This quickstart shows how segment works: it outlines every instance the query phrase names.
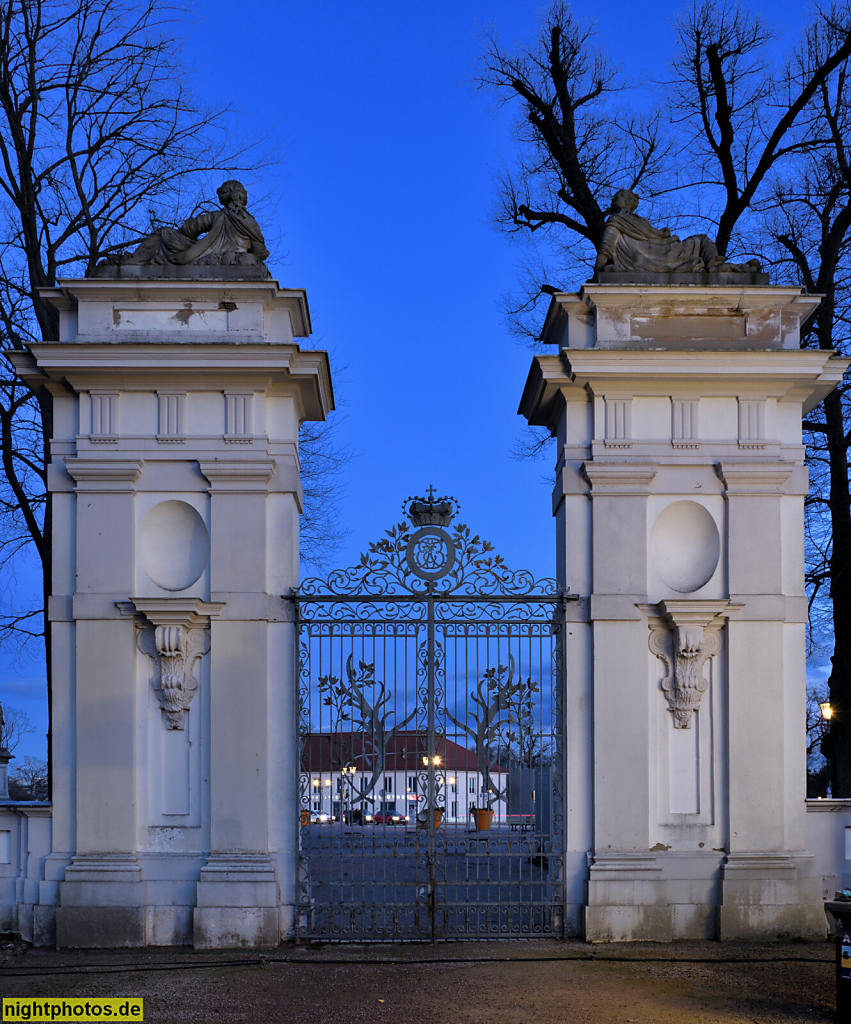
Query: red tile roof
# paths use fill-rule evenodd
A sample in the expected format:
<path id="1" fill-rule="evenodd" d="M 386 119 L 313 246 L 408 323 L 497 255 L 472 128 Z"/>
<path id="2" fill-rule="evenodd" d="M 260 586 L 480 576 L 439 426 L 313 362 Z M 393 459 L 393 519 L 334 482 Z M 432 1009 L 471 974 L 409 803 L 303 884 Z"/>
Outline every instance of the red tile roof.
<path id="1" fill-rule="evenodd" d="M 312 733 L 302 736 L 301 770 L 307 772 L 340 772 L 344 766 L 354 765 L 359 770 L 372 770 L 377 752 L 373 739 L 369 733 L 348 731 L 332 733 Z M 384 766 L 384 771 L 423 769 L 423 758 L 427 752 L 426 732 L 414 730 L 403 730 L 392 735 L 387 743 Z M 447 770 L 478 772 L 476 752 L 442 735 L 436 738 L 436 753 L 440 758 L 439 767 Z M 494 762 L 488 768 L 493 773 L 504 771 Z"/>

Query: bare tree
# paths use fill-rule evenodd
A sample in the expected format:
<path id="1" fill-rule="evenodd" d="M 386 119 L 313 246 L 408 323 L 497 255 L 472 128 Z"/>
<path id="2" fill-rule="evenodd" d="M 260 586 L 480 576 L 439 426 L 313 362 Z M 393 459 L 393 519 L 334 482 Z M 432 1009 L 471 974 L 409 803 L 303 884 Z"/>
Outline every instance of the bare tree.
<path id="1" fill-rule="evenodd" d="M 299 431 L 299 450 L 304 506 L 300 521 L 300 554 L 302 562 L 315 568 L 322 568 L 340 547 L 348 532 L 342 525 L 341 496 L 339 477 L 343 467 L 351 457 L 350 451 L 338 445 L 335 432 L 340 420 L 329 422 L 304 422 Z"/>
<path id="2" fill-rule="evenodd" d="M 807 796 L 826 796 L 826 786 L 832 782 L 829 775 L 829 760 L 826 754 L 832 754 L 829 730 L 829 723 L 822 714 L 820 704 L 828 700 L 828 688 L 826 684 L 819 683 L 808 686 L 806 704 Z"/>
<path id="3" fill-rule="evenodd" d="M 737 226 L 750 230 L 783 277 L 825 296 L 803 339 L 802 346 L 850 351 L 847 334 L 851 304 L 849 253 L 851 249 L 851 180 L 847 144 L 851 122 L 847 79 L 851 57 L 851 12 L 846 5 L 820 9 L 791 60 L 774 72 L 768 65 L 766 44 L 769 38 L 759 20 L 733 5 L 711 4 L 708 0 L 683 23 L 680 103 L 702 144 L 698 187 L 714 186 L 722 195 L 716 235 L 719 251 L 725 251 Z M 828 627 L 834 638 L 833 668 L 829 682 L 830 699 L 837 715 L 830 728 L 833 794 L 851 797 L 851 494 L 848 477 L 849 414 L 847 383 L 834 391 L 804 423 L 812 485 L 807 501 L 807 546 L 812 638 Z M 747 211 L 751 211 L 750 224 L 741 223 Z"/>
<path id="4" fill-rule="evenodd" d="M 657 118 L 654 132 L 626 131 L 627 151 L 641 158 L 630 167 L 615 158 L 624 148 L 601 151 L 600 142 L 611 145 L 614 120 L 603 99 L 614 81 L 565 6 L 556 2 L 545 19 L 544 34 L 537 51 L 508 59 L 490 42 L 481 81 L 518 99 L 526 119 L 518 130 L 520 172 L 498 181 L 503 227 L 530 234 L 541 229 L 564 233 L 563 266 L 570 266 L 575 244 L 596 241 L 602 190 L 617 185 L 687 193 L 691 215 L 704 220 L 722 255 L 754 247 L 789 278 L 825 296 L 803 344 L 825 348 L 846 349 L 851 302 L 848 256 L 851 222 L 847 78 L 851 56 L 851 13 L 847 4 L 820 9 L 797 51 L 785 65 L 774 60 L 769 31 L 759 18 L 733 0 L 701 0 L 680 20 L 678 47 L 670 90 L 670 123 L 678 135 L 677 150 L 689 159 L 668 162 Z M 846 385 L 833 393 L 805 423 L 814 488 L 807 501 L 808 580 L 817 629 L 832 630 L 836 640 L 829 694 L 836 715 L 831 727 L 835 795 L 851 797 L 851 496 L 848 478 L 848 397 Z M 526 289 L 532 300 L 513 309 L 522 316 L 550 286 L 551 270 L 543 264 L 530 272 L 538 284 Z M 558 84 L 570 82 L 570 104 L 559 106 Z M 535 437 L 520 454 L 540 452 L 540 437 Z M 589 130 L 572 129 L 581 107 Z M 538 327 L 522 323 L 522 332 L 535 339 Z M 575 115 L 558 123 L 557 111 L 566 109 Z"/>
<path id="5" fill-rule="evenodd" d="M 21 709 L 4 705 L 0 711 L 0 749 L 6 749 L 11 753 L 17 748 L 24 736 L 35 733 L 35 728 L 31 722 L 28 715 Z"/>
<path id="6" fill-rule="evenodd" d="M 846 58 L 822 84 L 808 105 L 798 131 L 808 140 L 807 148 L 776 177 L 767 222 L 778 270 L 791 281 L 824 296 L 801 345 L 851 354 L 851 152 L 851 88 L 848 81 L 851 58 Z M 851 495 L 848 452 L 851 441 L 851 407 L 849 403 L 848 379 L 803 421 L 810 472 L 810 492 L 807 498 L 807 578 L 810 602 L 810 637 L 812 647 L 833 635 L 832 671 L 828 683 L 832 715 L 830 730 L 830 773 L 834 796 L 851 796 Z M 804 76 L 812 66 L 822 66 L 849 36 L 850 13 L 831 9 L 809 31 L 794 60 L 793 75 Z"/>
<path id="7" fill-rule="evenodd" d="M 32 340 L 58 338 L 58 313 L 40 295 L 62 276 L 85 273 L 106 256 L 127 247 L 161 221 L 195 204 L 213 171 L 241 171 L 247 154 L 230 148 L 228 110 L 200 108 L 180 83 L 181 46 L 173 37 L 175 11 L 160 0 L 9 0 L 0 7 L 0 223 L 4 240 L 0 246 L 0 349 L 24 350 Z M 43 570 L 43 598 L 51 592 L 51 517 L 46 495 L 46 450 L 52 431 L 52 402 L 47 389 L 32 392 L 17 379 L 5 358 L 0 366 L 0 567 L 7 577 L 25 551 L 35 548 Z M 50 666 L 49 638 L 43 623 L 44 600 L 29 608 L 8 609 L 0 619 L 0 641 L 45 636 Z"/>
<path id="8" fill-rule="evenodd" d="M 672 121 L 684 135 L 689 159 L 683 163 L 679 184 L 702 197 L 707 207 L 705 214 L 714 222 L 716 247 L 722 256 L 726 255 L 741 218 L 759 201 L 768 176 L 777 163 L 814 148 L 818 140 L 798 129 L 807 117 L 808 105 L 851 54 L 851 34 L 836 31 L 818 55 L 784 66 L 773 65 L 768 54 L 772 35 L 758 16 L 733 0 L 703 0 L 679 21 L 679 51 L 674 61 L 674 97 Z"/>
<path id="9" fill-rule="evenodd" d="M 46 762 L 28 755 L 15 767 L 9 778 L 9 790 L 11 798 L 17 800 L 49 800 L 48 769 Z"/>
<path id="10" fill-rule="evenodd" d="M 516 101 L 519 109 L 514 128 L 517 145 L 515 165 L 498 177 L 496 224 L 521 242 L 539 234 L 545 236 L 544 244 L 535 248 L 524 270 L 520 295 L 505 304 L 518 334 L 537 339 L 538 325 L 534 319 L 541 297 L 553 291 L 567 269 L 593 265 L 593 251 L 602 236 L 610 196 L 623 185 L 653 191 L 666 154 L 659 112 L 638 113 L 624 102 L 625 82 L 601 51 L 594 47 L 592 31 L 577 20 L 566 3 L 556 0 L 547 12 L 537 46 L 508 53 L 493 35 L 488 38 L 477 76 L 479 86 L 496 92 L 502 102 Z"/>

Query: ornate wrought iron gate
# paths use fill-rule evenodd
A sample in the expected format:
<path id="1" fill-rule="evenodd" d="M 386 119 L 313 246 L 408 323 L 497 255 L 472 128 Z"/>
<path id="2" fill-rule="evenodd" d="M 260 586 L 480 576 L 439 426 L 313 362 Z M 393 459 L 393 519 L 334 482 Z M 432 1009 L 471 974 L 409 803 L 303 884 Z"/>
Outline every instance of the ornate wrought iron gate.
<path id="1" fill-rule="evenodd" d="M 410 522 L 395 525 L 361 557 L 360 565 L 304 582 L 298 590 L 300 770 L 300 936 L 328 940 L 397 940 L 562 935 L 564 901 L 563 840 L 562 648 L 565 598 L 552 580 L 535 581 L 526 571 L 511 571 L 489 545 L 463 525 L 449 525 L 458 510 L 453 498 L 435 498 L 432 488 L 428 497 L 409 499 L 403 506 Z"/>

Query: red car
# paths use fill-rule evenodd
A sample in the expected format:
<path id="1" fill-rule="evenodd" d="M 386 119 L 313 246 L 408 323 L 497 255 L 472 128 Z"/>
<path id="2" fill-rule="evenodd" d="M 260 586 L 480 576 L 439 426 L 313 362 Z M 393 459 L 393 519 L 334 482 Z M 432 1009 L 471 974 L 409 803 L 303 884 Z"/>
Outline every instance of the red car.
<path id="1" fill-rule="evenodd" d="M 403 816 L 386 812 L 379 812 L 374 815 L 373 820 L 374 824 L 394 825 L 399 824 L 403 824 L 407 822 L 407 818 Z"/>

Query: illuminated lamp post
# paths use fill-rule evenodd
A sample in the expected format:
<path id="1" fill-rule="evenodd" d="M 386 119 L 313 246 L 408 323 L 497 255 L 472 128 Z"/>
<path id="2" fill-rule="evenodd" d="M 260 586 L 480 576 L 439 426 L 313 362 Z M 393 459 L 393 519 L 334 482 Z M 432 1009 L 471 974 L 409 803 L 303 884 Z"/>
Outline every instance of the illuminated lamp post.
<path id="1" fill-rule="evenodd" d="M 832 798 L 832 787 L 834 764 L 834 760 L 832 754 L 832 745 L 830 739 L 830 725 L 833 713 L 830 702 L 826 701 L 819 704 L 819 706 L 822 718 L 826 723 L 825 739 L 827 739 L 827 744 L 823 743 L 822 750 L 826 746 L 828 751 L 825 755 L 827 764 L 828 774 L 828 782 L 826 792 L 826 798 Z"/>

